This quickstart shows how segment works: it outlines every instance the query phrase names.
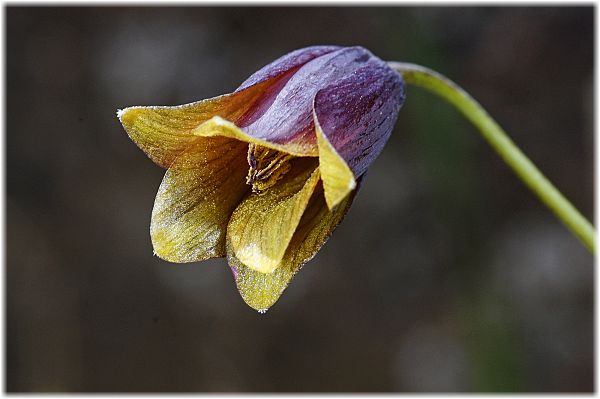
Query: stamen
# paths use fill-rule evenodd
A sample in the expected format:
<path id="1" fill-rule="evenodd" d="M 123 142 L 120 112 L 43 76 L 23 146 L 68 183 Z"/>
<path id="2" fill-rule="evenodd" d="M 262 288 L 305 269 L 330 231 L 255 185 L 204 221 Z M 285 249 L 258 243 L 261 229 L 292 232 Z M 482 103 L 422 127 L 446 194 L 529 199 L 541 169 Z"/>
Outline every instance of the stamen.
<path id="1" fill-rule="evenodd" d="M 246 179 L 246 183 L 252 186 L 252 191 L 257 194 L 263 193 L 266 190 L 274 185 L 279 180 L 290 170 L 291 166 L 289 162 L 294 156 L 254 144 L 249 144 L 247 158 L 249 166 L 248 174 Z"/>

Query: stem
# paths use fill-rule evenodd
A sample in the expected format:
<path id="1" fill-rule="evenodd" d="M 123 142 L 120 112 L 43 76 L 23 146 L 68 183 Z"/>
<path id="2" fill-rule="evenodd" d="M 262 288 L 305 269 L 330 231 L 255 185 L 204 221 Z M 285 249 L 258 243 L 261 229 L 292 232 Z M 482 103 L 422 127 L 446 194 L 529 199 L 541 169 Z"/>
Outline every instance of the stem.
<path id="1" fill-rule="evenodd" d="M 595 254 L 595 232 L 593 227 L 569 201 L 563 196 L 510 139 L 506 133 L 490 116 L 477 101 L 456 84 L 444 76 L 430 69 L 414 64 L 394 62 L 388 62 L 389 66 L 394 69 L 402 75 L 406 83 L 421 87 L 435 93 L 455 106 L 468 119 L 477 127 L 484 138 L 500 156 L 513 170 L 526 186 L 535 193 L 538 197 L 582 242 L 591 252 Z"/>

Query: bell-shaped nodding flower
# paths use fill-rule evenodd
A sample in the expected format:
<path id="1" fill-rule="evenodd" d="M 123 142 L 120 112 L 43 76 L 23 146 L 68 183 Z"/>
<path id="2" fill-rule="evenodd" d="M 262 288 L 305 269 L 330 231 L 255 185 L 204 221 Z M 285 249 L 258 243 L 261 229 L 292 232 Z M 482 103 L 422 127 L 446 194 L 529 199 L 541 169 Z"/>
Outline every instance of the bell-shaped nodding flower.
<path id="1" fill-rule="evenodd" d="M 129 107 L 118 112 L 119 118 L 130 137 L 155 163 L 167 169 L 154 203 L 150 231 L 155 253 L 165 260 L 178 263 L 199 261 L 214 257 L 227 257 L 241 295 L 251 307 L 263 312 L 274 304 L 297 271 L 316 254 L 346 213 L 356 192 L 361 177 L 382 150 L 390 135 L 405 97 L 405 86 L 401 76 L 363 47 L 313 46 L 289 53 L 256 72 L 233 93 L 180 106 Z"/>

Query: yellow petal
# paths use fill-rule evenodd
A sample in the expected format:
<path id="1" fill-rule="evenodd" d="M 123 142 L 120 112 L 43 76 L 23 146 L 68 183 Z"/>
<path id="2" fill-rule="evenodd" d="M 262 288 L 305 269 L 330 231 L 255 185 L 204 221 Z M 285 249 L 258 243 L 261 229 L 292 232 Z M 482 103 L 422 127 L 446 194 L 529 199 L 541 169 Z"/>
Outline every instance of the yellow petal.
<path id="1" fill-rule="evenodd" d="M 316 169 L 316 160 L 308 158 L 300 158 L 292 161 L 291 170 L 276 184 L 261 194 L 252 194 L 241 203 L 233 213 L 227 229 L 227 236 L 236 258 L 249 267 L 259 272 L 268 273 L 272 272 L 280 263 L 319 180 L 319 173 Z"/>
<path id="2" fill-rule="evenodd" d="M 228 261 L 233 270 L 239 292 L 246 303 L 253 308 L 261 312 L 265 312 L 269 308 L 277 301 L 293 277 L 301 268 L 307 262 L 314 256 L 327 240 L 336 226 L 340 223 L 350 206 L 354 197 L 354 193 L 346 197 L 333 211 L 329 211 L 323 196 L 322 188 L 315 193 L 304 214 L 279 266 L 271 273 L 261 273 L 246 266 L 236 258 L 228 238 L 227 251 Z"/>
<path id="3" fill-rule="evenodd" d="M 155 254 L 168 261 L 180 263 L 197 261 L 225 255 L 225 233 L 230 215 L 248 191 L 248 187 L 245 183 L 245 176 L 247 172 L 246 156 L 247 144 L 231 139 L 222 137 L 196 137 L 186 150 L 177 157 L 166 173 L 157 194 L 152 214 L 151 227 L 151 236 Z"/>
<path id="4" fill-rule="evenodd" d="M 216 115 L 235 121 L 245 113 L 272 82 L 267 81 L 237 92 L 179 106 L 164 106 L 130 107 L 119 111 L 117 115 L 131 139 L 156 163 L 161 166 L 167 168 L 182 151 L 196 139 L 192 130 Z"/>
<path id="5" fill-rule="evenodd" d="M 246 133 L 232 122 L 218 116 L 217 115 L 199 126 L 192 131 L 194 135 L 206 137 L 215 136 L 221 136 L 233 138 L 242 141 L 255 144 L 299 157 L 318 156 L 318 150 L 314 143 L 297 141 L 283 144 L 271 142 L 254 137 Z"/>
<path id="6" fill-rule="evenodd" d="M 329 209 L 334 209 L 350 192 L 356 188 L 356 181 L 353 173 L 347 164 L 331 144 L 324 134 L 318 121 L 316 114 L 313 113 L 319 151 L 319 167 L 321 171 L 321 178 L 323 182 L 325 197 Z"/>

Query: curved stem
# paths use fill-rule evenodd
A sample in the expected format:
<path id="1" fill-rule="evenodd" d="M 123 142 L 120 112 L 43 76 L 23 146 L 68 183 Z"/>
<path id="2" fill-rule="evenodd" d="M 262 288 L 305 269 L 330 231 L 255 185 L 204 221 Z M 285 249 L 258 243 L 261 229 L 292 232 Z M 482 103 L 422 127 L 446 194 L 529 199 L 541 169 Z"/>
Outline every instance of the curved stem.
<path id="1" fill-rule="evenodd" d="M 532 190 L 538 197 L 583 243 L 591 252 L 595 254 L 595 232 L 593 227 L 567 199 L 562 195 L 513 142 L 504 131 L 490 116 L 477 101 L 456 84 L 444 76 L 430 69 L 414 64 L 394 62 L 389 62 L 390 67 L 394 69 L 402 75 L 406 83 L 421 87 L 437 94 L 455 106 L 468 119 L 476 126 L 483 137 L 512 169 L 528 188 Z"/>

